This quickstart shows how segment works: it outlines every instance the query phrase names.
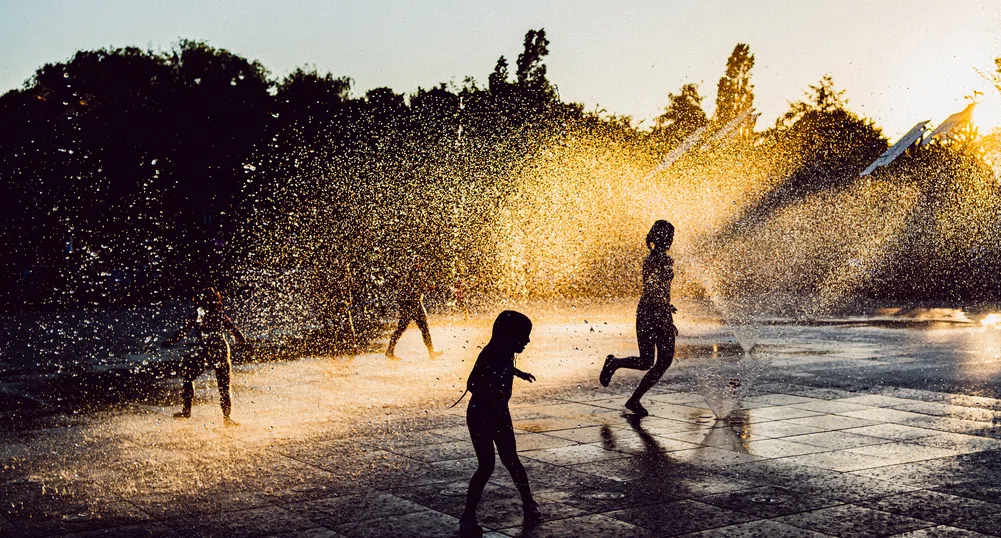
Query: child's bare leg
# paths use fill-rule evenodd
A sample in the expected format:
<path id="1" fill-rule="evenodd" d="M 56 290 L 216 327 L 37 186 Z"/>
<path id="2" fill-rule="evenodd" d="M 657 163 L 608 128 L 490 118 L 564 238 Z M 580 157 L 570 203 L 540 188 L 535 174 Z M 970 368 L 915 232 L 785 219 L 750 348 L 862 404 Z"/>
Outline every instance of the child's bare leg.
<path id="1" fill-rule="evenodd" d="M 467 413 L 467 423 L 477 460 L 478 467 L 470 480 L 464 512 L 461 517 L 460 521 L 464 521 L 468 524 L 476 525 L 476 510 L 484 489 L 495 467 L 495 457 L 492 432 L 493 428 L 486 413 L 470 409 Z"/>
<path id="2" fill-rule="evenodd" d="M 672 333 L 670 336 L 662 335 L 658 340 L 656 345 L 657 353 L 657 358 L 655 363 L 644 376 L 632 395 L 625 405 L 632 410 L 631 404 L 640 408 L 639 401 L 661 378 L 673 362 L 675 347 L 675 338 Z"/>
<path id="3" fill-rule="evenodd" d="M 422 334 L 424 344 L 428 351 L 432 359 L 436 357 L 440 354 L 434 349 L 428 324 L 426 311 L 422 305 L 418 305 L 420 307 L 416 310 L 414 318 L 416 323 Z"/>
<path id="4" fill-rule="evenodd" d="M 182 410 L 173 415 L 178 418 L 189 418 L 191 415 L 194 394 L 193 381 L 201 374 L 204 369 L 204 359 L 201 352 L 192 356 L 186 356 L 182 358 L 180 367 L 183 379 L 182 390 Z"/>
<path id="5" fill-rule="evenodd" d="M 230 388 L 231 374 L 231 364 L 228 360 L 220 364 L 217 364 L 215 370 L 220 398 L 220 404 L 223 415 L 225 421 L 229 422 L 232 408 Z"/>
<path id="6" fill-rule="evenodd" d="M 622 368 L 641 370 L 649 370 L 655 363 L 655 338 L 646 330 L 638 326 L 637 329 L 637 338 L 640 355 L 632 357 L 617 358 L 609 354 L 604 363 L 599 379 L 601 386 L 607 386 L 610 382 L 612 377 L 617 369 Z"/>
<path id="7" fill-rule="evenodd" d="M 182 386 L 182 410 L 174 415 L 175 417 L 182 418 L 190 418 L 194 393 L 193 384 L 193 380 L 184 379 Z"/>
<path id="8" fill-rule="evenodd" d="M 640 355 L 613 359 L 615 369 L 622 368 L 641 370 L 648 370 L 653 367 L 656 361 L 655 344 L 653 338 L 639 340 Z"/>
<path id="9" fill-rule="evenodd" d="M 392 333 L 386 353 L 386 356 L 391 358 L 395 357 L 395 347 L 399 339 L 405 331 L 410 322 L 410 312 L 401 307 L 400 312 L 400 318 L 396 330 Z"/>
<path id="10" fill-rule="evenodd" d="M 507 468 L 522 499 L 526 514 L 534 518 L 541 516 L 531 491 L 526 470 L 517 453 L 516 442 L 509 414 L 505 423 L 498 424 L 497 436 L 495 440 L 499 457 L 503 465 Z"/>

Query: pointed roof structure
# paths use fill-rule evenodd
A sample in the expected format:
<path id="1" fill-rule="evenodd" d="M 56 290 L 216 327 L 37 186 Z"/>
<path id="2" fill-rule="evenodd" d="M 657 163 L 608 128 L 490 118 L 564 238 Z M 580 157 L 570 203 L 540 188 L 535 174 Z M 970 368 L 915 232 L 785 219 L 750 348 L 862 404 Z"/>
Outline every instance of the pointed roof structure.
<path id="1" fill-rule="evenodd" d="M 961 111 L 951 115 L 944 121 L 927 137 L 921 143 L 922 146 L 927 144 L 937 137 L 942 137 L 947 136 L 953 130 L 962 125 L 972 122 L 972 114 L 977 102 L 972 102 Z"/>
<path id="2" fill-rule="evenodd" d="M 860 174 L 860 178 L 870 174 L 878 168 L 890 164 L 913 144 L 922 137 L 930 120 L 926 120 L 918 123 L 914 126 L 902 137 L 885 152 L 874 161 L 864 170 Z"/>

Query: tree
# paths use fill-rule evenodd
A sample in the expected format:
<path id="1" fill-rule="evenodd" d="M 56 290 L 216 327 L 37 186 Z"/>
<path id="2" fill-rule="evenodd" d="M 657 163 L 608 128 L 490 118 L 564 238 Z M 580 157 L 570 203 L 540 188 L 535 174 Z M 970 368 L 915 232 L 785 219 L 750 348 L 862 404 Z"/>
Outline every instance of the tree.
<path id="1" fill-rule="evenodd" d="M 836 89 L 831 75 L 824 75 L 818 84 L 809 86 L 804 100 L 791 103 L 789 109 L 763 137 L 766 142 L 760 150 L 770 152 L 769 160 L 780 170 L 784 169 L 783 179 L 768 192 L 736 222 L 730 228 L 729 233 L 752 224 L 763 222 L 778 209 L 797 202 L 816 192 L 844 187 L 858 180 L 858 172 L 887 148 L 887 143 L 880 130 L 871 119 L 862 118 L 848 109 L 844 91 Z"/>
<path id="2" fill-rule="evenodd" d="M 804 100 L 791 103 L 788 111 L 776 121 L 776 125 L 768 135 L 776 141 L 782 154 L 793 157 L 800 167 L 790 180 L 788 185 L 796 191 L 809 191 L 852 180 L 860 169 L 886 149 L 886 141 L 872 120 L 862 118 L 847 108 L 848 103 L 844 90 L 838 90 L 831 76 L 826 73 L 817 84 L 809 86 Z"/>
<path id="3" fill-rule="evenodd" d="M 751 80 L 751 71 L 754 66 L 755 59 L 747 44 L 738 43 L 733 50 L 727 61 L 726 72 L 719 80 L 717 87 L 716 108 L 714 120 L 717 127 L 722 127 L 746 110 L 753 108 L 754 96 Z M 753 117 L 748 119 L 741 127 L 739 132 L 743 135 L 748 135 L 753 131 L 754 123 Z"/>
<path id="4" fill-rule="evenodd" d="M 516 84 L 522 106 L 533 112 L 541 112 L 556 101 L 556 93 L 554 88 L 547 77 L 547 69 L 543 59 L 549 54 L 548 46 L 550 42 L 546 37 L 544 28 L 539 30 L 529 30 L 526 34 L 524 39 L 523 52 L 518 56 L 516 64 Z"/>
<path id="5" fill-rule="evenodd" d="M 410 96 L 410 107 L 415 119 L 415 129 L 420 131 L 428 140 L 439 138 L 458 139 L 459 115 L 462 106 L 460 96 L 450 91 L 444 82 L 437 87 L 427 90 L 420 88 Z"/>
<path id="6" fill-rule="evenodd" d="M 999 93 L 1001 93 L 1001 56 L 994 59 L 995 67 L 993 71 L 986 73 L 978 71 L 985 79 L 992 83 Z"/>
<path id="7" fill-rule="evenodd" d="M 776 120 L 775 129 L 780 131 L 790 128 L 811 112 L 826 114 L 847 110 L 847 100 L 845 96 L 845 90 L 838 90 L 835 85 L 831 74 L 825 74 L 816 85 L 810 85 L 805 93 L 807 99 L 791 103 L 789 110 Z"/>
<path id="8" fill-rule="evenodd" d="M 320 76 L 315 68 L 309 68 L 299 67 L 283 79 L 281 83 L 277 85 L 277 101 L 289 110 L 305 110 L 315 114 L 329 113 L 340 108 L 348 101 L 352 82 L 348 77 L 335 77 L 330 73 Z"/>
<path id="9" fill-rule="evenodd" d="M 492 72 L 488 78 L 489 93 L 486 103 L 473 103 L 474 115 L 482 114 L 495 132 L 501 136 L 530 122 L 535 122 L 557 110 L 558 97 L 555 88 L 547 77 L 547 69 L 543 59 L 549 54 L 549 42 L 543 29 L 529 31 L 525 34 L 522 51 L 517 58 L 514 82 L 510 82 L 509 63 L 503 55 L 498 59 Z"/>
<path id="10" fill-rule="evenodd" d="M 550 42 L 546 37 L 544 28 L 537 31 L 529 30 L 525 35 L 523 52 L 518 56 L 516 76 L 518 84 L 527 88 L 544 88 L 550 86 L 546 75 L 547 69 L 542 59 L 549 54 L 548 46 Z"/>
<path id="11" fill-rule="evenodd" d="M 407 113 L 407 107 L 403 94 L 398 94 L 386 86 L 367 90 L 365 100 L 369 110 L 381 122 L 386 123 L 394 119 Z"/>
<path id="12" fill-rule="evenodd" d="M 675 146 L 686 138 L 699 128 L 708 125 L 708 118 L 701 106 L 704 96 L 699 95 L 699 85 L 695 83 L 689 83 L 682 86 L 678 93 L 667 93 L 669 103 L 662 114 L 655 119 L 655 125 L 653 132 L 656 140 L 663 141 L 670 146 Z"/>
<path id="13" fill-rule="evenodd" d="M 263 134 L 274 105 L 267 71 L 260 64 L 199 42 L 184 40 L 166 54 L 131 48 L 79 51 L 69 60 L 40 67 L 22 92 L 0 100 L 0 123 L 9 126 L 0 142 L 0 184 L 15 203 L 4 226 L 6 249 L 17 254 L 11 263 L 20 275 L 27 269 L 44 266 L 58 268 L 59 279 L 38 284 L 47 296 L 38 300 L 84 303 L 109 296 L 102 274 L 129 272 L 136 281 L 161 278 L 161 292 L 213 278 L 207 271 L 234 204 L 243 182 L 245 157 Z"/>
<path id="14" fill-rule="evenodd" d="M 494 70 L 488 78 L 488 87 L 491 92 L 501 92 L 508 84 L 509 74 L 508 63 L 505 57 L 501 56 L 497 61 Z"/>

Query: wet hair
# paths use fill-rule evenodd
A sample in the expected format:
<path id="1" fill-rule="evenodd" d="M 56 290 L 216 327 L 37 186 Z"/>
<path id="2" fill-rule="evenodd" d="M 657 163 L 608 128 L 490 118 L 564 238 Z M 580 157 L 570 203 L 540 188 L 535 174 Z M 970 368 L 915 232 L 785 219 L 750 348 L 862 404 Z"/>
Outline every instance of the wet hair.
<path id="1" fill-rule="evenodd" d="M 653 225 L 646 237 L 646 245 L 652 251 L 659 247 L 665 250 L 670 248 L 673 242 L 674 234 L 674 226 L 666 220 L 657 220 Z"/>
<path id="2" fill-rule="evenodd" d="M 492 333 L 489 344 L 497 344 L 523 334 L 526 335 L 532 330 L 532 322 L 527 316 L 519 312 L 510 310 L 500 312 L 493 325 Z"/>
<path id="3" fill-rule="evenodd" d="M 214 287 L 206 287 L 198 291 L 195 295 L 195 302 L 198 306 L 213 307 L 222 307 L 222 298 L 220 293 Z"/>

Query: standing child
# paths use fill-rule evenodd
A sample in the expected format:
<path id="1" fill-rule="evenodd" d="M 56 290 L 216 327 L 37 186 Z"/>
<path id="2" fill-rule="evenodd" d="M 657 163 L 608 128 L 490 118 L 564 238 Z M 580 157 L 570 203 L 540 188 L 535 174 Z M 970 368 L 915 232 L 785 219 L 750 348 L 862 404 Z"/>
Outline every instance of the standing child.
<path id="1" fill-rule="evenodd" d="M 196 309 L 186 318 L 182 327 L 172 338 L 161 343 L 162 347 L 170 347 L 185 337 L 192 329 L 196 329 L 199 339 L 199 350 L 192 355 L 183 357 L 181 367 L 183 379 L 183 387 L 182 392 L 183 410 L 173 415 L 178 418 L 190 418 L 194 394 L 193 381 L 209 367 L 214 368 L 217 380 L 223 417 L 225 425 L 237 425 L 230 417 L 231 409 L 230 383 L 231 371 L 230 347 L 223 333 L 230 332 L 239 344 L 246 344 L 247 340 L 242 333 L 224 313 L 221 295 L 213 288 L 205 288 L 194 297 Z"/>
<path id="2" fill-rule="evenodd" d="M 465 536 L 480 536 L 483 528 L 477 523 L 476 510 L 486 484 L 494 469 L 495 463 L 494 444 L 502 463 L 509 471 L 522 499 L 526 524 L 537 522 L 542 518 L 540 507 L 531 494 L 526 471 L 518 456 L 512 421 L 508 405 L 515 376 L 530 382 L 536 380 L 533 375 L 516 369 L 514 362 L 515 354 L 522 352 L 530 341 L 531 321 L 524 314 L 508 310 L 500 313 L 494 323 L 491 338 L 479 355 L 467 382 L 467 389 L 472 395 L 467 408 L 467 423 L 477 460 L 478 466 L 470 481 L 464 512 L 460 519 L 460 535 Z"/>

